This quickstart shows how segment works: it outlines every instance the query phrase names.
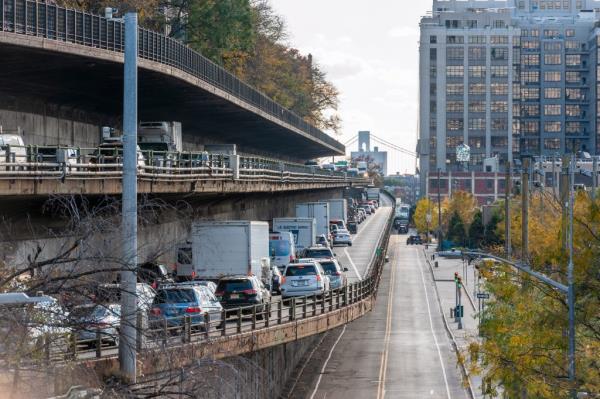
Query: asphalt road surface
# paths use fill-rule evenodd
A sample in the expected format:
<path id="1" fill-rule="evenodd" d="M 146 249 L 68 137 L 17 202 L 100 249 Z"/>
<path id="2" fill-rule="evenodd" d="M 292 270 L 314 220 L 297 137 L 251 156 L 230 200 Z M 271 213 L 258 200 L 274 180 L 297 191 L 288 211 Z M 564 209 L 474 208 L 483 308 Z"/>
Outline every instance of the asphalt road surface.
<path id="1" fill-rule="evenodd" d="M 422 399 L 426 398 L 467 399 L 467 394 L 462 385 L 460 370 L 448 336 L 445 331 L 433 284 L 420 246 L 406 246 L 406 235 L 393 235 L 391 239 L 389 252 L 391 259 L 384 271 L 376 305 L 373 312 L 354 322 L 329 333 L 318 349 L 314 352 L 294 390 L 292 398 L 329 399 L 377 398 Z"/>

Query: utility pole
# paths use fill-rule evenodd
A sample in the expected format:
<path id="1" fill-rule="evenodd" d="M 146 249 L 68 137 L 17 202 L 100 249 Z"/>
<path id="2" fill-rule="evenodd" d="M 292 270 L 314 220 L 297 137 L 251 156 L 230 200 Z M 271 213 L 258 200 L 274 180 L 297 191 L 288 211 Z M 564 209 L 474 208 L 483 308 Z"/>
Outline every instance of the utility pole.
<path id="1" fill-rule="evenodd" d="M 124 268 L 121 274 L 121 313 L 119 355 L 120 366 L 122 378 L 128 383 L 136 383 L 137 304 L 136 299 L 137 237 L 137 126 L 138 74 L 137 67 L 138 45 L 138 26 L 137 13 L 127 13 L 124 18 L 125 28 L 124 83 L 123 134 L 123 166 L 122 195 L 122 233 Z"/>
<path id="2" fill-rule="evenodd" d="M 438 251 L 442 251 L 443 249 L 442 244 L 443 246 L 442 240 L 443 242 L 442 224 L 441 207 L 441 200 L 440 185 L 441 183 L 440 178 L 441 174 L 441 170 L 442 169 L 438 168 L 437 173 L 437 182 L 438 216 Z"/>
<path id="3" fill-rule="evenodd" d="M 574 218 L 573 214 L 574 206 L 574 188 L 575 180 L 574 175 L 575 165 L 575 161 L 572 157 L 569 166 L 569 238 L 568 242 L 569 246 L 569 259 L 567 272 L 568 292 L 567 294 L 568 304 L 569 338 L 569 352 L 568 356 L 569 368 L 569 378 L 571 385 L 571 395 L 573 399 L 577 398 L 575 382 L 575 353 L 576 349 L 575 338 L 575 303 L 574 280 L 573 245 L 573 230 Z"/>
<path id="4" fill-rule="evenodd" d="M 527 264 L 528 254 L 528 228 L 529 206 L 529 174 L 530 158 L 526 157 L 523 158 L 522 185 L 521 183 L 522 193 L 521 192 L 522 201 L 522 261 Z"/>
<path id="5" fill-rule="evenodd" d="M 598 157 L 594 155 L 593 159 L 593 163 L 592 182 L 592 189 L 591 196 L 592 202 L 595 202 L 596 196 L 596 192 L 598 184 Z"/>
<path id="6" fill-rule="evenodd" d="M 512 184 L 511 177 L 511 163 L 507 162 L 506 166 L 505 185 L 505 255 L 507 259 L 510 259 L 512 250 L 511 249 L 511 222 L 510 205 Z"/>
<path id="7" fill-rule="evenodd" d="M 570 157 L 566 154 L 562 159 L 562 169 L 560 177 L 560 200 L 562 215 L 561 223 L 562 243 L 562 247 L 564 252 L 566 252 L 568 248 L 568 213 L 569 191 L 570 193 L 569 184 L 570 184 L 569 169 Z"/>

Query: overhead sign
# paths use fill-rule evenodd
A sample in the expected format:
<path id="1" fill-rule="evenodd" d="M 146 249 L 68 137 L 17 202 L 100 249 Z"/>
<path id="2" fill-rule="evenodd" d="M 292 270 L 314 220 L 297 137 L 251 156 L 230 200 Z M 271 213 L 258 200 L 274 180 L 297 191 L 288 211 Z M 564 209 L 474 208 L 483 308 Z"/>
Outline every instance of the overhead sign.
<path id="1" fill-rule="evenodd" d="M 488 293 L 477 293 L 477 298 L 480 299 L 488 299 L 490 298 L 490 294 Z"/>

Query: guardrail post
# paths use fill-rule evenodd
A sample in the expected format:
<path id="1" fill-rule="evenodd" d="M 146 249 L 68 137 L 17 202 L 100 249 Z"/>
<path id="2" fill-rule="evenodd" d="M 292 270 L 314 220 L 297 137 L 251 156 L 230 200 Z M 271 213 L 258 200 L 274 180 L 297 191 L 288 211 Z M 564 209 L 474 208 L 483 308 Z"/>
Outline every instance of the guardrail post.
<path id="1" fill-rule="evenodd" d="M 95 352 L 96 358 L 100 358 L 102 353 L 102 337 L 101 333 L 99 329 L 97 329 L 96 332 L 96 350 Z"/>
<path id="2" fill-rule="evenodd" d="M 340 307 L 340 290 L 337 290 L 335 291 L 336 295 L 336 309 L 339 309 Z"/>
<path id="3" fill-rule="evenodd" d="M 325 313 L 325 307 L 326 297 L 326 293 L 322 293 L 324 294 L 321 297 L 321 314 Z"/>
<path id="4" fill-rule="evenodd" d="M 303 299 L 302 309 L 303 315 L 302 313 L 302 318 L 305 319 L 307 318 L 307 297 L 306 295 Z"/>
<path id="5" fill-rule="evenodd" d="M 137 317 L 137 329 L 138 329 L 136 346 L 138 351 L 144 350 L 145 345 L 147 329 L 148 325 L 147 324 L 147 315 L 143 312 L 138 312 Z"/>
<path id="6" fill-rule="evenodd" d="M 204 315 L 204 319 L 205 333 L 206 340 L 209 340 L 210 336 L 210 315 L 207 311 Z"/>
<path id="7" fill-rule="evenodd" d="M 282 315 L 283 299 L 281 299 L 278 303 L 277 315 L 278 321 L 277 320 L 278 325 L 282 324 Z"/>
<path id="8" fill-rule="evenodd" d="M 345 285 L 343 288 L 343 305 L 346 306 L 348 305 L 348 285 Z"/>
<path id="9" fill-rule="evenodd" d="M 77 354 L 77 336 L 75 333 L 71 333 L 69 339 L 69 345 L 70 349 L 69 354 L 67 357 L 71 356 L 74 360 L 75 359 Z"/>
<path id="10" fill-rule="evenodd" d="M 315 316 L 316 316 L 317 312 L 317 295 L 315 294 L 313 294 L 312 307 L 312 315 Z"/>
<path id="11" fill-rule="evenodd" d="M 44 354 L 44 358 L 45 364 L 49 364 L 50 360 L 50 350 L 51 340 L 48 334 L 44 334 L 43 338 Z"/>
<path id="12" fill-rule="evenodd" d="M 238 308 L 237 311 L 237 332 L 238 334 L 242 332 L 242 308 Z"/>
<path id="13" fill-rule="evenodd" d="M 330 290 L 328 293 L 329 305 L 329 311 L 330 313 L 333 309 L 333 291 Z"/>
<path id="14" fill-rule="evenodd" d="M 238 155 L 231 155 L 229 156 L 230 160 L 230 167 L 232 171 L 233 176 L 233 180 L 239 180 L 240 178 L 240 156 Z"/>
<path id="15" fill-rule="evenodd" d="M 182 342 L 184 343 L 188 342 L 187 343 L 191 342 L 191 318 L 189 315 L 185 315 L 183 319 L 183 327 Z"/>
<path id="16" fill-rule="evenodd" d="M 221 312 L 221 319 L 222 325 L 221 323 L 222 329 L 221 334 L 222 336 L 226 336 L 227 324 L 227 313 L 226 309 L 223 308 Z"/>
<path id="17" fill-rule="evenodd" d="M 265 325 L 266 328 L 269 327 L 270 316 L 271 310 L 271 302 L 268 302 L 265 306 L 265 311 L 264 315 Z"/>
<path id="18" fill-rule="evenodd" d="M 289 318 L 290 321 L 292 321 L 295 319 L 296 303 L 296 298 L 294 297 L 292 297 L 290 301 Z"/>
<path id="19" fill-rule="evenodd" d="M 252 308 L 252 330 L 255 330 L 256 328 L 257 309 L 257 305 L 254 305 Z"/>

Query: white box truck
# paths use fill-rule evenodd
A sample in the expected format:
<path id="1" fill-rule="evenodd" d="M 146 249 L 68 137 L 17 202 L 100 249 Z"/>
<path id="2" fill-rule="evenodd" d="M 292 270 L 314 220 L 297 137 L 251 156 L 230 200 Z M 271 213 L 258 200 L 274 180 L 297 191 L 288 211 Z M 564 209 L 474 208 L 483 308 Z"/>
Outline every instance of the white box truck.
<path id="1" fill-rule="evenodd" d="M 273 231 L 278 232 L 289 232 L 293 235 L 297 253 L 300 253 L 308 248 L 316 245 L 316 223 L 314 218 L 273 218 Z"/>
<path id="2" fill-rule="evenodd" d="M 329 205 L 329 214 L 330 220 L 342 220 L 346 226 L 347 222 L 347 199 L 328 199 L 326 200 L 321 200 L 321 202 L 327 202 Z"/>
<path id="3" fill-rule="evenodd" d="M 171 122 L 162 121 L 158 122 L 140 122 L 138 129 L 138 144 L 143 151 L 175 152 L 179 152 L 183 151 L 182 136 L 182 127 L 180 122 Z"/>
<path id="4" fill-rule="evenodd" d="M 179 248 L 177 263 L 177 280 L 196 279 L 217 280 L 224 276 L 235 275 L 255 275 L 262 279 L 266 268 L 268 272 L 270 264 L 269 256 L 269 226 L 267 222 L 249 221 L 197 221 L 192 224 L 191 239 L 189 244 Z"/>
<path id="5" fill-rule="evenodd" d="M 309 203 L 301 203 L 296 205 L 296 218 L 314 218 L 316 223 L 316 237 L 325 234 L 330 240 L 329 225 L 330 218 L 329 215 L 329 204 L 326 202 L 313 202 Z"/>
<path id="6" fill-rule="evenodd" d="M 380 199 L 380 189 L 378 188 L 367 188 L 367 200 L 375 200 L 379 201 Z"/>

